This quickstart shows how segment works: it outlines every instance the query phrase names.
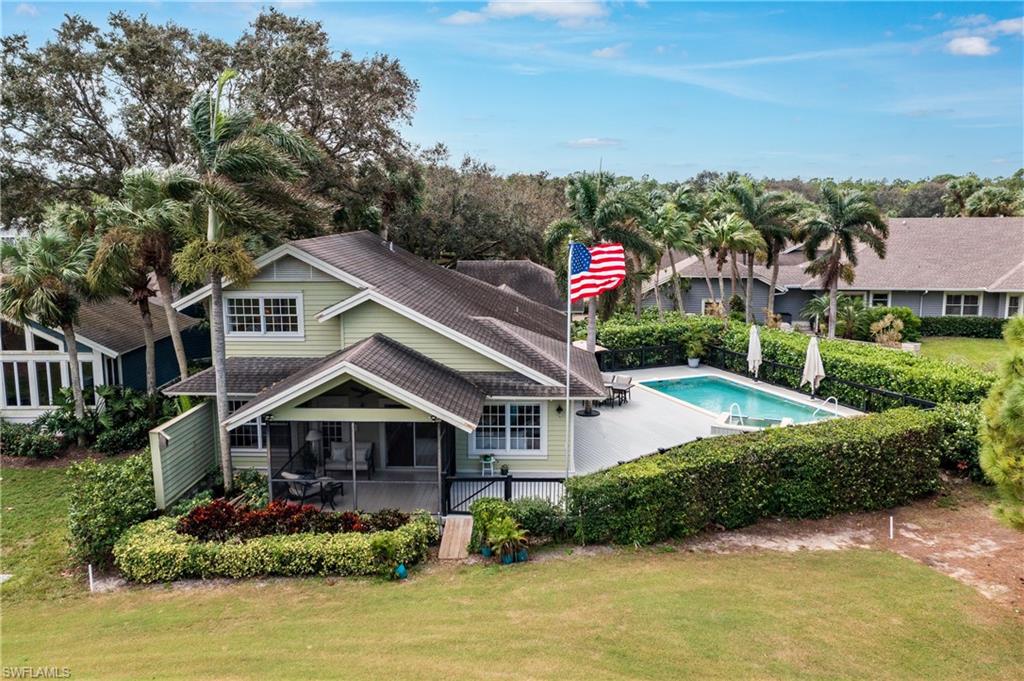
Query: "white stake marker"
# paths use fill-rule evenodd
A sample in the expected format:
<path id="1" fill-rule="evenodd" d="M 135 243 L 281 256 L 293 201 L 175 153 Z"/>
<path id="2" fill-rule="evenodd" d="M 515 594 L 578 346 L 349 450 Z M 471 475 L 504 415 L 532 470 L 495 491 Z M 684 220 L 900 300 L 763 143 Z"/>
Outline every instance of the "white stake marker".
<path id="1" fill-rule="evenodd" d="M 891 514 L 890 516 L 889 529 L 889 536 L 890 540 L 894 540 L 894 518 Z"/>
<path id="2" fill-rule="evenodd" d="M 89 591 L 93 593 L 94 590 L 93 567 L 90 562 L 88 565 Z"/>

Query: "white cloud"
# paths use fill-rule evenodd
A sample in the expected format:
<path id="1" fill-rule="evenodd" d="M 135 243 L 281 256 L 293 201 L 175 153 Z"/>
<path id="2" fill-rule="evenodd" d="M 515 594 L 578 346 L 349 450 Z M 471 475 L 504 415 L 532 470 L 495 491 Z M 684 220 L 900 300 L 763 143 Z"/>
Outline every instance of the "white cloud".
<path id="1" fill-rule="evenodd" d="M 991 22 L 991 19 L 985 14 L 976 14 L 972 15 L 955 17 L 950 20 L 953 25 L 962 26 L 978 26 L 987 24 Z"/>
<path id="2" fill-rule="evenodd" d="M 618 44 L 593 50 L 591 53 L 592 56 L 599 58 L 611 59 L 625 57 L 625 50 L 629 47 L 629 43 L 620 43 Z"/>
<path id="3" fill-rule="evenodd" d="M 35 5 L 28 3 L 20 3 L 15 9 L 15 13 L 18 15 L 35 17 L 39 15 L 39 9 Z"/>
<path id="4" fill-rule="evenodd" d="M 554 21 L 564 27 L 577 28 L 604 18 L 609 12 L 603 2 L 595 0 L 491 0 L 480 12 L 459 11 L 442 19 L 443 23 L 458 25 L 476 24 L 491 19 L 510 19 L 527 17 L 543 21 Z"/>
<path id="5" fill-rule="evenodd" d="M 621 146 L 622 140 L 613 138 L 591 137 L 585 137 L 574 140 L 571 140 L 565 143 L 567 147 L 580 149 L 601 148 L 616 147 Z"/>
<path id="6" fill-rule="evenodd" d="M 988 56 L 997 53 L 999 49 L 990 43 L 989 39 L 979 36 L 970 36 L 968 37 L 960 37 L 954 38 L 947 43 L 945 49 L 948 53 L 959 56 Z"/>
<path id="7" fill-rule="evenodd" d="M 1000 35 L 1024 34 L 1024 17 L 1016 17 L 1018 18 L 1007 19 L 999 21 L 986 28 L 986 32 L 989 32 Z"/>
<path id="8" fill-rule="evenodd" d="M 469 25 L 482 23 L 487 19 L 482 13 L 460 10 L 451 15 L 442 18 L 440 22 L 451 25 Z"/>

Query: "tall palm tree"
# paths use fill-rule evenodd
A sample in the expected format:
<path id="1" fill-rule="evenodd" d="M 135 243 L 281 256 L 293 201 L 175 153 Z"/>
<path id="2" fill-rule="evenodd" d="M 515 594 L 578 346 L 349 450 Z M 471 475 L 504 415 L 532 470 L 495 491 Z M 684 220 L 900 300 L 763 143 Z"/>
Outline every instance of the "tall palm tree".
<path id="1" fill-rule="evenodd" d="M 547 229 L 544 247 L 548 260 L 565 262 L 569 240 L 593 246 L 600 242 L 621 242 L 627 253 L 650 258 L 655 257 L 656 249 L 636 222 L 639 212 L 636 204 L 626 192 L 613 190 L 614 177 L 607 173 L 590 174 L 582 173 L 569 177 L 565 190 L 570 217 L 554 221 Z M 598 298 L 594 297 L 588 300 L 588 316 L 587 349 L 593 353 L 596 346 L 596 322 Z"/>
<path id="2" fill-rule="evenodd" d="M 648 223 L 648 229 L 652 239 L 668 256 L 671 272 L 671 277 L 676 307 L 681 317 L 685 315 L 684 303 L 682 289 L 676 268 L 676 253 L 680 252 L 690 255 L 694 255 L 702 251 L 702 247 L 690 229 L 687 215 L 680 210 L 676 203 L 669 201 L 662 204 L 655 212 L 653 220 Z M 654 278 L 654 291 L 660 319 L 664 320 L 664 315 L 660 293 L 660 266 L 655 269 Z"/>
<path id="3" fill-rule="evenodd" d="M 80 209 L 60 204 L 48 210 L 45 227 L 30 236 L 0 245 L 0 268 L 3 284 L 0 288 L 0 313 L 17 320 L 24 326 L 31 319 L 45 326 L 60 329 L 63 334 L 68 356 L 75 417 L 84 418 L 85 407 L 79 363 L 75 326 L 81 301 L 90 294 L 86 275 L 95 250 L 94 239 L 88 234 L 77 234 L 68 225 L 80 217 Z M 78 444 L 84 444 L 83 433 Z"/>
<path id="4" fill-rule="evenodd" d="M 229 437 L 224 422 L 229 416 L 226 373 L 222 279 L 226 277 L 242 285 L 256 274 L 251 247 L 272 243 L 293 228 L 303 231 L 312 222 L 326 226 L 327 210 L 297 184 L 305 174 L 303 168 L 321 157 L 314 142 L 282 125 L 258 119 L 251 111 L 227 107 L 223 90 L 237 74 L 229 69 L 222 74 L 212 88 L 199 92 L 190 105 L 188 126 L 198 153 L 199 177 L 179 185 L 177 192 L 191 191 L 194 231 L 184 247 L 173 258 L 174 269 L 183 281 L 211 285 L 211 330 L 221 462 L 225 489 L 233 487 Z"/>
<path id="5" fill-rule="evenodd" d="M 848 283 L 853 282 L 858 261 L 857 252 L 859 244 L 863 243 L 883 259 L 886 253 L 886 242 L 889 232 L 888 226 L 877 207 L 868 195 L 860 191 L 841 192 L 833 182 L 826 182 L 821 186 L 822 202 L 817 213 L 803 222 L 800 230 L 804 243 L 805 254 L 810 261 L 805 271 L 812 276 L 820 276 L 823 288 L 827 290 L 830 302 L 828 318 L 828 338 L 835 338 L 837 312 L 837 291 L 840 278 Z"/>
<path id="6" fill-rule="evenodd" d="M 794 226 L 792 220 L 799 206 L 783 193 L 773 191 L 767 192 L 761 187 L 748 180 L 743 180 L 728 187 L 725 191 L 732 209 L 758 231 L 766 245 L 764 250 L 765 264 L 772 267 L 772 280 L 770 286 L 768 308 L 769 313 L 773 313 L 774 293 L 778 275 L 778 254 L 792 236 Z M 745 290 L 746 310 L 746 322 L 750 323 L 753 319 L 754 311 L 751 304 L 753 293 L 753 272 L 756 252 L 744 251 L 746 255 L 746 286 Z"/>
<path id="7" fill-rule="evenodd" d="M 753 252 L 766 246 L 763 238 L 748 222 L 734 213 L 730 213 L 715 219 L 706 218 L 699 229 L 701 239 L 715 258 L 720 295 L 724 312 L 728 313 L 728 306 L 724 283 L 723 268 L 734 252 Z M 735 293 L 735 286 L 731 293 Z"/>
<path id="8" fill-rule="evenodd" d="M 704 234 L 700 228 L 704 220 L 712 216 L 714 209 L 713 203 L 708 196 L 699 192 L 689 185 L 684 185 L 677 190 L 672 199 L 673 204 L 679 209 L 684 217 L 686 226 L 689 232 L 692 244 L 695 248 L 692 254 L 698 256 L 702 266 L 705 282 L 709 294 L 716 303 L 722 303 L 715 298 L 714 288 L 712 285 L 710 271 L 707 260 L 710 248 L 704 241 Z M 672 262 L 674 272 L 675 265 L 674 258 Z"/>

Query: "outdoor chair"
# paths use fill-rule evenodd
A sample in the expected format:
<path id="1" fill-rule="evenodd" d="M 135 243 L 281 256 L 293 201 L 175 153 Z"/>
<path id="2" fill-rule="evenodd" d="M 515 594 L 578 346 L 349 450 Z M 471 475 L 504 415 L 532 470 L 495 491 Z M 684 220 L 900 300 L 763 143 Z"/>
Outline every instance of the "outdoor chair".
<path id="1" fill-rule="evenodd" d="M 286 481 L 287 494 L 289 498 L 301 502 L 311 497 L 315 496 L 319 498 L 323 489 L 322 484 L 319 480 L 294 473 L 285 471 L 279 473 L 282 479 Z"/>
<path id="2" fill-rule="evenodd" d="M 615 406 L 615 394 L 613 389 L 613 385 L 615 378 L 614 374 L 601 372 L 601 375 L 604 386 L 606 390 L 606 395 L 605 399 L 601 401 L 602 405 Z"/>
<path id="3" fill-rule="evenodd" d="M 614 375 L 611 387 L 613 395 L 618 401 L 620 405 L 630 400 L 630 395 L 633 384 L 632 376 L 624 375 Z"/>

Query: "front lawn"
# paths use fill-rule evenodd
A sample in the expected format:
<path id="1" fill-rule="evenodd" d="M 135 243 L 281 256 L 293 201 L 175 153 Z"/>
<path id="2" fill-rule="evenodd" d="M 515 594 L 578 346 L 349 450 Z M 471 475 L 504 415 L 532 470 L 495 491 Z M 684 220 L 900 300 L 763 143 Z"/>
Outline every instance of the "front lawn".
<path id="1" fill-rule="evenodd" d="M 1012 614 L 951 579 L 893 554 L 860 550 L 826 553 L 708 555 L 650 549 L 534 563 L 513 567 L 435 567 L 405 583 L 337 579 L 275 580 L 189 589 L 149 588 L 60 602 L 24 603 L 4 607 L 2 651 L 5 666 L 68 665 L 76 678 L 319 678 L 374 679 L 495 678 L 626 679 L 736 678 L 1013 679 L 1024 662 L 1024 632 Z"/>
<path id="2" fill-rule="evenodd" d="M 958 337 L 926 337 L 922 339 L 921 354 L 926 357 L 966 364 L 988 371 L 995 371 L 1001 359 L 1009 354 L 1009 349 L 1003 339 L 970 338 Z"/>

